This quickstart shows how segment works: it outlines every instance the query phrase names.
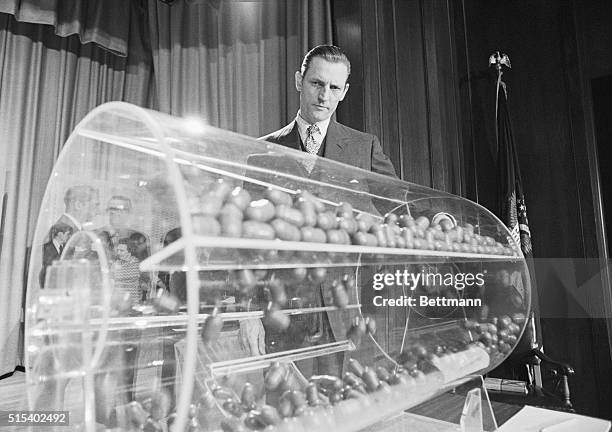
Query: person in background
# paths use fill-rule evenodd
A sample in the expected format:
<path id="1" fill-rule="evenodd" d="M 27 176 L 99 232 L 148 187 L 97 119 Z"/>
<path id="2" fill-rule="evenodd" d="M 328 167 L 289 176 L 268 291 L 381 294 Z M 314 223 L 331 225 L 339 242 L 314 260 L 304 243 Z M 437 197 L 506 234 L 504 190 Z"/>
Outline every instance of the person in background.
<path id="1" fill-rule="evenodd" d="M 125 238 L 121 238 L 115 249 L 116 257 L 112 264 L 111 271 L 114 277 L 115 289 L 123 295 L 128 292 L 131 304 L 136 304 L 140 303 L 142 296 L 141 288 L 139 283 L 140 273 L 138 266 L 139 262 L 130 249 L 129 240 Z"/>
<path id="2" fill-rule="evenodd" d="M 64 196 L 65 211 L 56 222 L 55 224 L 66 224 L 72 228 L 73 233 L 78 231 L 91 229 L 91 224 L 93 219 L 99 212 L 99 194 L 97 189 L 91 186 L 85 185 L 77 185 L 67 189 Z"/>
<path id="3" fill-rule="evenodd" d="M 65 211 L 52 226 L 45 239 L 43 245 L 42 267 L 39 276 L 39 283 L 41 288 L 44 287 L 47 270 L 50 264 L 59 258 L 61 252 L 60 250 L 76 232 L 91 229 L 91 225 L 94 218 L 99 213 L 99 194 L 97 189 L 91 186 L 85 185 L 77 185 L 69 187 L 65 192 L 64 199 Z M 53 227 L 63 227 L 59 233 Z M 69 235 L 65 235 L 68 231 Z"/>
<path id="4" fill-rule="evenodd" d="M 138 264 L 150 255 L 150 243 L 146 235 L 130 227 L 131 217 L 133 208 L 131 198 L 121 195 L 114 195 L 109 199 L 106 210 L 108 215 L 109 223 L 98 231 L 100 238 L 110 238 L 110 258 L 113 262 L 112 267 L 116 282 L 120 282 L 122 289 L 127 290 L 131 293 L 132 304 L 139 303 L 150 294 L 152 277 L 149 273 L 139 271 Z M 125 284 L 127 280 L 133 280 L 136 276 L 136 286 L 128 289 Z"/>
<path id="5" fill-rule="evenodd" d="M 116 256 L 116 249 L 121 239 L 128 239 L 134 234 L 138 234 L 146 240 L 146 254 L 145 258 L 149 256 L 149 242 L 146 236 L 130 226 L 132 212 L 133 208 L 131 198 L 121 195 L 114 195 L 109 199 L 106 210 L 109 223 L 99 230 L 108 233 L 111 240 L 111 245 Z"/>
<path id="6" fill-rule="evenodd" d="M 43 264 L 39 276 L 40 287 L 43 288 L 45 284 L 46 272 L 47 268 L 55 261 L 59 259 L 63 251 L 64 246 L 69 238 L 72 237 L 73 229 L 70 225 L 63 223 L 57 223 L 52 226 L 49 234 L 50 240 L 43 245 L 43 253 L 42 258 Z"/>

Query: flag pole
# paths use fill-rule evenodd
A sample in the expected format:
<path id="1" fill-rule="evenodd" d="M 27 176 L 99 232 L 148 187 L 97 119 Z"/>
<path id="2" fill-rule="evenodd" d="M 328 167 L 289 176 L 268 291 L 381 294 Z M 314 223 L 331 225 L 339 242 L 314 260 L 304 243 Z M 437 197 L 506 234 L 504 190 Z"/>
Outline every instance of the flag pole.
<path id="1" fill-rule="evenodd" d="M 500 87 L 503 92 L 503 97 L 507 102 L 507 91 L 506 84 L 501 80 L 504 72 L 503 67 L 511 68 L 511 62 L 507 54 L 497 51 L 489 56 L 489 67 L 494 66 L 497 74 L 496 87 L 495 112 L 495 135 L 497 150 L 499 153 L 499 133 L 498 128 Z M 537 329 L 535 313 L 532 308 L 528 324 L 528 330 L 530 330 L 531 339 L 529 342 L 532 349 L 539 349 L 543 351 L 543 346 L 539 342 L 539 327 Z M 539 361 L 531 365 L 533 369 L 528 371 L 530 377 L 534 382 L 537 387 L 542 388 L 542 376 Z M 518 244 L 521 245 L 520 235 L 519 233 Z M 529 278 L 534 281 L 533 275 Z M 524 258 L 529 259 L 529 255 Z"/>

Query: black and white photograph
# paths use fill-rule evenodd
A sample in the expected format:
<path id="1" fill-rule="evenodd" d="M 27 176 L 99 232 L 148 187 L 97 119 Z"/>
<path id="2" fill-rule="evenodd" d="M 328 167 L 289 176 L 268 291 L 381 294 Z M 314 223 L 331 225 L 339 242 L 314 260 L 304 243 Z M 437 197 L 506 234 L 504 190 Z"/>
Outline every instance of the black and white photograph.
<path id="1" fill-rule="evenodd" d="M 612 421 L 612 2 L 599 0 L 0 0 L 0 431 L 165 432 L 611 432 Z"/>

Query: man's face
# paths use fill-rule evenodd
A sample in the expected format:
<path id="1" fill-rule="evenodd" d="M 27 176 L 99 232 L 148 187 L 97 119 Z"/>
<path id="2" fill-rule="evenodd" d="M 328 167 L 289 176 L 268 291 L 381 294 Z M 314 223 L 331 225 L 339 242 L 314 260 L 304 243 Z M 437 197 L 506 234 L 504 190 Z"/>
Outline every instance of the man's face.
<path id="1" fill-rule="evenodd" d="M 346 65 L 340 62 L 330 62 L 320 57 L 314 57 L 311 61 L 309 67 L 303 77 L 299 71 L 295 75 L 297 89 L 300 93 L 300 114 L 307 122 L 311 124 L 328 119 L 335 111 L 339 102 L 343 100 L 349 87 L 347 83 L 348 75 L 348 70 Z"/>
<path id="2" fill-rule="evenodd" d="M 56 237 L 57 242 L 62 246 L 66 244 L 67 240 L 71 237 L 72 233 L 69 231 L 65 231 L 67 232 L 58 232 L 57 236 Z"/>
<path id="3" fill-rule="evenodd" d="M 100 205 L 99 200 L 97 194 L 93 194 L 88 200 L 81 201 L 77 200 L 74 205 L 77 212 L 77 219 L 82 223 L 89 222 L 93 220 L 98 214 Z"/>
<path id="4" fill-rule="evenodd" d="M 109 222 L 112 227 L 117 228 L 123 228 L 127 227 L 130 213 L 130 203 L 124 200 L 118 199 L 111 199 L 108 204 L 107 210 L 109 217 Z"/>

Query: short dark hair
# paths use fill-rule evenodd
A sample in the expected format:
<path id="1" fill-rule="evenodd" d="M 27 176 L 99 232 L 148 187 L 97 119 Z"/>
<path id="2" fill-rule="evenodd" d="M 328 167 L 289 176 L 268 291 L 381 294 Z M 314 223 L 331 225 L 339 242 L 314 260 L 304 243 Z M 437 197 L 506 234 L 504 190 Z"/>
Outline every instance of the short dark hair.
<path id="1" fill-rule="evenodd" d="M 132 255 L 141 261 L 149 256 L 149 249 L 147 237 L 143 233 L 136 232 L 130 235 L 128 243 L 128 249 Z"/>
<path id="2" fill-rule="evenodd" d="M 346 65 L 348 74 L 347 79 L 350 75 L 351 69 L 350 62 L 347 56 L 341 48 L 333 45 L 319 45 L 310 50 L 304 57 L 301 66 L 300 73 L 304 77 L 308 69 L 313 58 L 318 57 L 322 58 L 327 61 L 335 63 L 342 63 Z"/>
<path id="3" fill-rule="evenodd" d="M 53 225 L 50 230 L 50 238 L 53 239 L 57 236 L 58 233 L 62 233 L 69 232 L 71 236 L 73 232 L 73 228 L 69 225 L 65 223 L 60 222 Z"/>
<path id="4" fill-rule="evenodd" d="M 77 201 L 82 202 L 87 202 L 91 200 L 97 193 L 97 191 L 94 187 L 86 185 L 76 185 L 78 186 L 73 186 L 67 189 L 64 196 L 64 202 L 66 207 L 69 207 L 71 203 L 73 203 Z"/>

